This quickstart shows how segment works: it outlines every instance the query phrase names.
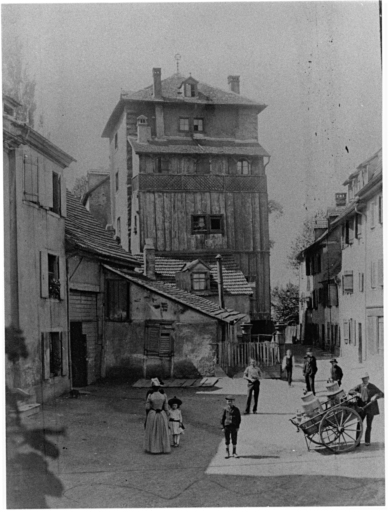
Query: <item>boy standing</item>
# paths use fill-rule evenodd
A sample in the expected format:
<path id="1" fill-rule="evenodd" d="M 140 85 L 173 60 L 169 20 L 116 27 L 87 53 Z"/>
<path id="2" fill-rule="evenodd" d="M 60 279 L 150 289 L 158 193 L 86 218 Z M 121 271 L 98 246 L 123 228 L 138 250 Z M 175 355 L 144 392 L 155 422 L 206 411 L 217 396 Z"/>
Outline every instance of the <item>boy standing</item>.
<path id="1" fill-rule="evenodd" d="M 234 399 L 231 395 L 225 398 L 227 404 L 223 411 L 222 421 L 221 419 L 222 429 L 224 430 L 226 446 L 226 453 L 225 458 L 230 458 L 229 444 L 230 446 L 230 437 L 232 442 L 233 448 L 233 458 L 239 458 L 236 452 L 237 438 L 237 434 L 240 426 L 241 420 L 241 415 L 239 410 L 233 403 Z"/>
<path id="2" fill-rule="evenodd" d="M 253 413 L 256 414 L 257 410 L 260 387 L 261 372 L 254 359 L 250 359 L 250 365 L 245 369 L 243 378 L 248 381 L 247 399 L 246 408 L 244 414 L 250 414 L 250 409 L 252 394 L 254 395 Z"/>

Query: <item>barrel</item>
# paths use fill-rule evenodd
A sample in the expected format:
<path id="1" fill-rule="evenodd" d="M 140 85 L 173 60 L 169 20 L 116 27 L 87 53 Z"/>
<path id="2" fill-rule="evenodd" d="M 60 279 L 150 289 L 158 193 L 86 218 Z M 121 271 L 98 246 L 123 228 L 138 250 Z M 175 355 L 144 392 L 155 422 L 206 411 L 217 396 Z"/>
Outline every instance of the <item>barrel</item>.
<path id="1" fill-rule="evenodd" d="M 339 404 L 344 401 L 347 397 L 347 396 L 344 390 L 342 389 L 340 389 L 334 393 L 329 393 L 328 396 L 329 400 L 331 400 L 332 404 Z"/>
<path id="2" fill-rule="evenodd" d="M 336 382 L 333 382 L 326 384 L 327 392 L 329 393 L 333 393 L 337 392 L 340 388 L 339 389 L 339 384 Z"/>
<path id="3" fill-rule="evenodd" d="M 304 402 L 309 402 L 313 400 L 314 396 L 312 392 L 308 392 L 308 393 L 302 396 L 301 395 L 301 400 Z"/>
<path id="4" fill-rule="evenodd" d="M 309 402 L 304 402 L 302 405 L 303 410 L 306 415 L 310 418 L 314 417 L 322 412 L 322 407 L 320 402 L 318 398 L 315 398 Z"/>

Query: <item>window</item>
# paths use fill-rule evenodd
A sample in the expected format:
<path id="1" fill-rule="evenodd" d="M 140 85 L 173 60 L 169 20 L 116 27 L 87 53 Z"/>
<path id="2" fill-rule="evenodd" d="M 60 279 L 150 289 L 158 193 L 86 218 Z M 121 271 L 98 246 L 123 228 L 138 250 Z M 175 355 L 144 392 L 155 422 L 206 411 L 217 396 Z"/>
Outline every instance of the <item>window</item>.
<path id="1" fill-rule="evenodd" d="M 364 292 L 364 273 L 359 273 L 359 290 L 360 292 Z"/>
<path id="2" fill-rule="evenodd" d="M 248 160 L 242 159 L 237 162 L 237 173 L 243 175 L 249 175 L 250 173 L 250 163 Z"/>
<path id="3" fill-rule="evenodd" d="M 121 219 L 119 216 L 117 219 L 117 225 L 116 236 L 120 238 L 121 238 Z"/>
<path id="4" fill-rule="evenodd" d="M 65 338 L 62 332 L 48 332 L 41 334 L 42 354 L 42 359 L 43 379 L 47 380 L 54 377 L 63 376 L 67 374 L 67 367 L 66 346 L 64 342 Z"/>
<path id="5" fill-rule="evenodd" d="M 115 190 L 118 191 L 119 189 L 119 170 L 118 170 L 115 175 Z"/>
<path id="6" fill-rule="evenodd" d="M 375 208 L 376 206 L 375 201 L 376 200 L 372 201 L 370 205 L 371 221 L 371 228 L 374 228 L 375 226 Z"/>
<path id="7" fill-rule="evenodd" d="M 210 221 L 210 233 L 221 233 L 223 230 L 222 219 L 222 215 L 210 215 L 209 219 Z"/>
<path id="8" fill-rule="evenodd" d="M 28 155 L 24 155 L 23 159 L 24 173 L 24 198 L 25 200 L 37 203 L 39 198 L 38 179 L 38 158 L 34 159 Z"/>
<path id="9" fill-rule="evenodd" d="M 194 132 L 203 132 L 204 130 L 204 122 L 202 118 L 195 118 L 194 121 Z"/>
<path id="10" fill-rule="evenodd" d="M 378 221 L 381 225 L 383 222 L 383 218 L 382 207 L 383 209 L 382 200 L 382 196 L 381 194 L 378 198 Z"/>
<path id="11" fill-rule="evenodd" d="M 179 123 L 179 130 L 182 131 L 189 131 L 189 118 L 180 118 Z"/>
<path id="12" fill-rule="evenodd" d="M 192 234 L 223 234 L 223 215 L 192 215 Z"/>
<path id="13" fill-rule="evenodd" d="M 147 331 L 145 341 L 145 346 L 144 350 L 146 355 L 164 357 L 169 357 L 173 356 L 172 324 L 153 324 L 151 325 L 147 325 Z"/>
<path id="14" fill-rule="evenodd" d="M 349 237 L 350 235 L 350 230 L 349 221 L 346 221 L 344 231 L 344 241 L 345 245 L 349 245 L 350 241 Z"/>
<path id="15" fill-rule="evenodd" d="M 353 271 L 345 271 L 343 277 L 343 293 L 348 294 L 348 293 L 351 294 L 353 293 Z"/>
<path id="16" fill-rule="evenodd" d="M 61 178 L 59 174 L 53 171 L 52 176 L 52 184 L 53 202 L 52 206 L 50 209 L 54 212 L 58 214 L 62 213 L 61 212 Z"/>
<path id="17" fill-rule="evenodd" d="M 49 298 L 60 299 L 60 288 L 61 286 L 59 278 L 59 257 L 55 255 L 48 254 L 48 269 L 49 291 Z"/>
<path id="18" fill-rule="evenodd" d="M 207 274 L 204 272 L 196 272 L 192 273 L 192 289 L 195 290 L 206 290 L 207 288 Z"/>
<path id="19" fill-rule="evenodd" d="M 192 232 L 195 233 L 207 233 L 207 216 L 203 215 L 195 215 L 193 216 L 192 217 Z"/>
<path id="20" fill-rule="evenodd" d="M 112 321 L 127 321 L 130 319 L 129 308 L 129 283 L 125 281 L 115 280 L 106 280 L 106 318 Z"/>
<path id="21" fill-rule="evenodd" d="M 359 239 L 362 235 L 362 215 L 358 214 L 356 214 L 355 219 L 355 238 Z"/>
<path id="22" fill-rule="evenodd" d="M 114 139 L 114 146 L 116 150 L 118 147 L 118 133 L 116 133 Z"/>
<path id="23" fill-rule="evenodd" d="M 185 96 L 188 97 L 195 97 L 196 95 L 196 91 L 195 84 L 191 84 L 187 83 L 185 85 Z"/>
<path id="24" fill-rule="evenodd" d="M 349 343 L 350 339 L 350 324 L 348 320 L 344 320 L 343 323 L 343 335 L 344 341 L 347 345 Z"/>
<path id="25" fill-rule="evenodd" d="M 156 163 L 156 165 L 155 169 L 158 173 L 162 173 L 169 172 L 169 159 L 167 158 L 162 157 L 158 157 L 155 163 Z"/>

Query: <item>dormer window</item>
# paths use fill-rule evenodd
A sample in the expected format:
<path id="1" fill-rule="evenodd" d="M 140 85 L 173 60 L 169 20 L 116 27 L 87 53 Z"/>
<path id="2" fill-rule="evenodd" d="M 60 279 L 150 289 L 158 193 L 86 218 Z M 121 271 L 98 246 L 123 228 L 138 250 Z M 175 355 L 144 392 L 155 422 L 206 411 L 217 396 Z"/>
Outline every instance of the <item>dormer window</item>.
<path id="1" fill-rule="evenodd" d="M 207 273 L 205 272 L 193 272 L 192 275 L 192 289 L 195 291 L 206 290 L 207 288 Z"/>
<path id="2" fill-rule="evenodd" d="M 250 175 L 251 171 L 250 161 L 249 163 L 249 161 L 245 159 L 242 159 L 237 162 L 237 173 L 241 175 Z"/>
<path id="3" fill-rule="evenodd" d="M 195 85 L 193 84 L 185 84 L 185 96 L 188 97 L 195 97 Z"/>
<path id="4" fill-rule="evenodd" d="M 183 81 L 181 88 L 182 88 L 183 96 L 189 98 L 197 97 L 198 95 L 198 86 L 197 88 L 198 83 L 195 79 L 190 76 L 190 77 Z"/>

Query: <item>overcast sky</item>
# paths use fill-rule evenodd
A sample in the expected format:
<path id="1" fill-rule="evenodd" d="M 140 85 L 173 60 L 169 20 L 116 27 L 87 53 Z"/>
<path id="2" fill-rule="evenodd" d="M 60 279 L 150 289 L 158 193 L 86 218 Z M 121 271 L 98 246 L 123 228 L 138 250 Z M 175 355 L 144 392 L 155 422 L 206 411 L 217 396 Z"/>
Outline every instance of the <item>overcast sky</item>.
<path id="1" fill-rule="evenodd" d="M 30 76 L 36 78 L 38 111 L 44 115 L 44 134 L 78 161 L 68 172 L 70 189 L 75 178 L 93 168 L 108 167 L 108 141 L 100 137 L 106 122 L 118 100 L 121 89 L 135 91 L 152 84 L 152 67 L 161 67 L 163 79 L 176 72 L 175 54 L 181 53 L 180 72 L 213 86 L 227 89 L 227 75 L 241 76 L 241 94 L 269 106 L 259 115 L 259 142 L 272 156 L 267 168 L 269 197 L 283 204 L 284 216 L 270 221 L 271 237 L 275 242 L 271 255 L 271 284 L 285 284 L 293 275 L 286 267 L 286 254 L 307 213 L 334 205 L 334 193 L 343 191 L 342 183 L 355 168 L 381 147 L 381 71 L 378 2 L 311 2 L 100 4 L 76 4 L 2 5 L 3 36 L 6 42 L 16 34 L 20 35 Z"/>

